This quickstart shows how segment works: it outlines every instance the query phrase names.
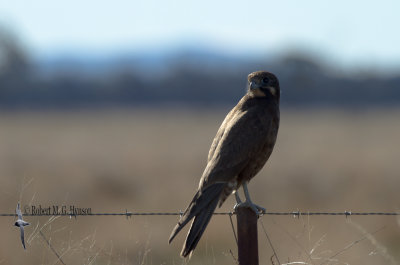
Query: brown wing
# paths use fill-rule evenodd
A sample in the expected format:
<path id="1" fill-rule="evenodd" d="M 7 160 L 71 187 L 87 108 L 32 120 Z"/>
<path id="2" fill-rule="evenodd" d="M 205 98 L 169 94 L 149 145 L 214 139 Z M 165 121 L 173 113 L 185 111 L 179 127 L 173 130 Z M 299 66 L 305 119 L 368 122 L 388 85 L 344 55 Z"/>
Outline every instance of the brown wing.
<path id="1" fill-rule="evenodd" d="M 220 141 L 224 135 L 227 125 L 234 115 L 233 114 L 236 110 L 237 108 L 235 107 L 228 113 L 218 130 L 216 135 L 214 138 L 209 151 L 208 156 L 207 162 L 208 162 L 213 158 L 215 150 L 217 147 Z"/>
<path id="2" fill-rule="evenodd" d="M 226 119 L 226 123 L 220 129 L 214 142 L 210 151 L 209 160 L 200 182 L 200 189 L 214 183 L 232 181 L 241 171 L 244 167 L 251 163 L 254 158 L 259 155 L 264 145 L 268 140 L 269 131 L 272 130 L 273 119 L 272 114 L 268 113 L 265 107 L 259 104 L 254 104 L 245 110 L 235 108 L 230 117 Z"/>

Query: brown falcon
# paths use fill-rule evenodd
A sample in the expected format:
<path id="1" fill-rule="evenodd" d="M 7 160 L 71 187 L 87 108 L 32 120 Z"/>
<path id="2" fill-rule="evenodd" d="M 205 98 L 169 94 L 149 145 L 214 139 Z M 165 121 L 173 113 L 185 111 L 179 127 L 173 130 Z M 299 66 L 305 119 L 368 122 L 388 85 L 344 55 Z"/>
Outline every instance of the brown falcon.
<path id="1" fill-rule="evenodd" d="M 277 138 L 280 117 L 279 110 L 280 89 L 278 80 L 274 74 L 264 71 L 259 71 L 248 74 L 248 91 L 235 107 L 226 116 L 215 137 L 209 151 L 207 165 L 200 180 L 198 191 L 183 214 L 180 220 L 173 230 L 169 239 L 169 244 L 181 229 L 194 217 L 193 221 L 182 250 L 181 256 L 185 257 L 192 253 L 206 228 L 217 205 L 221 206 L 228 196 L 234 192 L 238 204 L 242 203 L 237 193 L 238 189 L 243 186 L 246 201 L 243 203 L 258 213 L 264 209 L 252 203 L 246 184 L 260 171 L 270 156 Z"/>

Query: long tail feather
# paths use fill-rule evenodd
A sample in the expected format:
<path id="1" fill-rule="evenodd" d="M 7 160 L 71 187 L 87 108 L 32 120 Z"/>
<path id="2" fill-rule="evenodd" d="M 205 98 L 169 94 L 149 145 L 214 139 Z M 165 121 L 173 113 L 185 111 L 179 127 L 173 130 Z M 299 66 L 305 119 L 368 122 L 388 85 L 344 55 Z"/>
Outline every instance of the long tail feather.
<path id="1" fill-rule="evenodd" d="M 211 201 L 209 205 L 204 209 L 195 217 L 188 234 L 181 252 L 181 257 L 185 257 L 192 253 L 192 252 L 196 247 L 209 222 L 218 203 L 218 200 L 213 200 L 215 201 Z"/>
<path id="2" fill-rule="evenodd" d="M 197 192 L 188 207 L 185 211 L 181 219 L 175 227 L 172 232 L 169 239 L 169 244 L 185 225 L 194 217 L 195 217 L 185 242 L 181 255 L 186 256 L 192 251 L 193 251 L 211 218 L 212 215 L 217 205 L 225 185 L 225 183 L 216 183 L 204 189 Z M 187 251 L 184 251 L 186 248 L 191 250 Z"/>

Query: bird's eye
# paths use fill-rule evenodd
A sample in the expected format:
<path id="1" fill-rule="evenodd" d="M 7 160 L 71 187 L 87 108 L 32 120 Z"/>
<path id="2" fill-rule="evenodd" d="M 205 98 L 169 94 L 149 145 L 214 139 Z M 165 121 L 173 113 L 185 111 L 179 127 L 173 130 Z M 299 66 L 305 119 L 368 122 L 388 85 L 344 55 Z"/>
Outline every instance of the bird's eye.
<path id="1" fill-rule="evenodd" d="M 262 82 L 263 80 L 263 84 L 264 82 L 265 84 L 269 82 L 269 78 L 265 77 L 267 78 L 263 78 Z"/>

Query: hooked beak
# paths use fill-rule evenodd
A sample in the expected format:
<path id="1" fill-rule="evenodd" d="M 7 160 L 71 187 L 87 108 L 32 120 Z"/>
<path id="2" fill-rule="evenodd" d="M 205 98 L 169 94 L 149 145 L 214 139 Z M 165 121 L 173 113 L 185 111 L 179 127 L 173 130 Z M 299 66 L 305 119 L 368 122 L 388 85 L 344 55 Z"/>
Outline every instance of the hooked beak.
<path id="1" fill-rule="evenodd" d="M 257 88 L 258 87 L 254 81 L 251 81 L 249 84 L 249 90 L 253 90 Z"/>

